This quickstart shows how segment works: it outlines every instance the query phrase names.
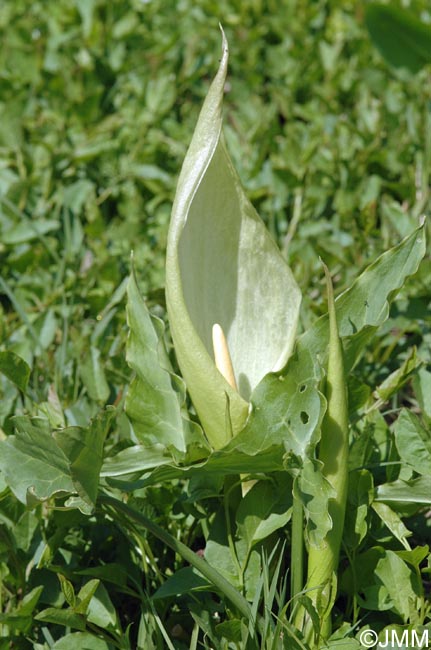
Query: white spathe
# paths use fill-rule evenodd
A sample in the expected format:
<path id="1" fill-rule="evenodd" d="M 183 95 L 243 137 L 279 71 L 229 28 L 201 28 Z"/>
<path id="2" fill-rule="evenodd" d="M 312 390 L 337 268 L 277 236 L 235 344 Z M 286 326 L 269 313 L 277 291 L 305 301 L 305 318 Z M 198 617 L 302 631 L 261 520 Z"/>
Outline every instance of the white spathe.
<path id="1" fill-rule="evenodd" d="M 246 197 L 226 149 L 222 135 L 222 103 L 228 56 L 227 43 L 223 36 L 223 54 L 219 69 L 206 98 L 179 179 L 169 232 L 166 267 L 166 292 L 169 321 L 178 362 L 195 407 L 210 442 L 215 448 L 220 448 L 244 426 L 248 412 L 248 401 L 254 388 L 267 373 L 282 368 L 291 353 L 295 338 L 301 295 L 292 273 L 258 215 Z M 238 388 L 238 393 L 229 385 L 215 367 L 212 346 L 212 328 L 215 322 L 221 324 L 227 339 Z"/>

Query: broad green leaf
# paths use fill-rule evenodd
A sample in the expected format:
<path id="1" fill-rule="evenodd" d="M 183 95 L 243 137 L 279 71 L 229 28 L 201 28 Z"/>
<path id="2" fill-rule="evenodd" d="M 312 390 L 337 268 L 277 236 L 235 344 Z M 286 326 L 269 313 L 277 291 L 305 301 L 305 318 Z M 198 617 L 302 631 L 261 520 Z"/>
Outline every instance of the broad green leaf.
<path id="1" fill-rule="evenodd" d="M 100 584 L 100 580 L 96 579 L 92 579 L 87 582 L 80 590 L 77 596 L 76 601 L 76 605 L 74 605 L 74 609 L 76 613 L 86 614 L 89 604 Z"/>
<path id="2" fill-rule="evenodd" d="M 426 244 L 424 226 L 421 226 L 396 246 L 383 254 L 360 274 L 350 288 L 341 294 L 335 301 L 339 333 L 342 338 L 348 337 L 345 347 L 345 369 L 347 374 L 361 354 L 365 346 L 374 334 L 375 328 L 382 324 L 388 317 L 390 304 L 396 293 L 403 285 L 407 277 L 415 273 L 426 251 Z M 329 329 L 328 317 L 325 315 L 318 319 L 298 340 L 298 351 L 301 355 L 304 350 L 316 357 L 318 354 L 323 362 L 327 352 Z"/>
<path id="3" fill-rule="evenodd" d="M 213 447 L 220 448 L 229 441 L 230 433 L 238 434 L 247 419 L 249 398 L 253 389 L 268 372 L 279 369 L 285 364 L 293 346 L 299 310 L 300 294 L 291 272 L 243 191 L 226 149 L 222 136 L 222 104 L 228 57 L 227 43 L 223 37 L 223 53 L 219 69 L 206 98 L 179 178 L 169 232 L 166 265 L 166 299 L 172 335 L 179 366 L 206 434 Z M 227 382 L 215 366 L 212 347 L 212 328 L 215 323 L 220 324 L 226 335 L 238 388 L 238 392 Z"/>
<path id="4" fill-rule="evenodd" d="M 100 361 L 100 350 L 91 345 L 89 353 L 81 363 L 80 366 L 80 373 L 85 386 L 91 399 L 105 404 L 109 396 L 109 386 L 108 386 L 103 367 Z"/>
<path id="5" fill-rule="evenodd" d="M 18 387 L 22 392 L 26 391 L 27 386 L 31 371 L 29 366 L 26 361 L 12 351 L 2 351 L 0 354 L 0 371 Z"/>
<path id="6" fill-rule="evenodd" d="M 398 541 L 403 545 L 406 550 L 411 550 L 407 538 L 413 534 L 406 528 L 406 527 L 397 513 L 392 510 L 387 504 L 376 501 L 372 505 L 373 509 Z"/>
<path id="7" fill-rule="evenodd" d="M 29 549 L 36 531 L 40 523 L 39 518 L 32 511 L 26 510 L 14 524 L 13 528 L 14 536 L 17 548 L 27 552 Z"/>
<path id="8" fill-rule="evenodd" d="M 306 532 L 309 542 L 316 551 L 317 556 L 317 550 L 326 549 L 325 537 L 332 528 L 333 524 L 328 508 L 329 499 L 334 499 L 335 495 L 334 489 L 322 473 L 322 465 L 317 461 L 306 458 L 304 464 L 298 477 L 294 484 L 295 495 L 302 501 L 305 517 L 307 521 L 307 527 Z"/>
<path id="9" fill-rule="evenodd" d="M 226 514 L 223 506 L 218 511 L 211 525 L 205 549 L 205 558 L 207 562 L 229 581 L 233 585 L 241 591 L 244 587 L 246 598 L 251 601 L 254 597 L 262 569 L 262 556 L 257 547 L 249 546 L 248 541 L 240 536 L 233 539 L 231 533 L 226 526 Z"/>
<path id="10" fill-rule="evenodd" d="M 282 448 L 278 445 L 274 445 L 258 453 L 249 454 L 233 449 L 228 451 L 222 450 L 215 452 L 205 461 L 191 465 L 181 466 L 173 465 L 170 457 L 163 457 L 164 450 L 157 451 L 151 456 L 151 450 L 138 446 L 132 447 L 120 453 L 111 459 L 106 459 L 101 475 L 110 478 L 110 483 L 120 486 L 125 490 L 136 489 L 140 485 L 151 485 L 183 477 L 189 477 L 202 475 L 218 477 L 226 475 L 264 473 L 282 471 L 286 469 Z M 133 480 L 138 476 L 152 468 L 156 468 L 140 481 Z M 114 477 L 132 477 L 129 482 Z"/>
<path id="11" fill-rule="evenodd" d="M 87 615 L 88 621 L 97 625 L 104 629 L 111 627 L 115 627 L 117 623 L 117 617 L 116 610 L 111 600 L 108 591 L 101 582 L 88 603 Z M 86 600 L 88 600 L 88 595 L 93 591 L 94 587 L 95 581 L 92 581 L 83 587 L 88 589 Z"/>
<path id="12" fill-rule="evenodd" d="M 193 590 L 199 590 L 206 589 L 213 590 L 213 586 L 192 567 L 187 567 L 176 571 L 174 575 L 170 576 L 157 590 L 152 596 L 152 600 L 162 599 L 170 597 L 176 597 L 180 595 L 189 593 Z"/>
<path id="13" fill-rule="evenodd" d="M 166 449 L 164 445 L 159 444 L 151 447 L 146 447 L 142 445 L 138 445 L 125 449 L 114 456 L 106 458 L 102 467 L 101 476 L 107 477 L 120 476 L 139 472 L 141 473 L 157 467 L 161 465 L 165 465 L 171 462 L 172 457 L 166 453 Z"/>
<path id="14" fill-rule="evenodd" d="M 86 614 L 90 602 L 97 590 L 100 585 L 100 580 L 95 579 L 87 581 L 84 586 L 80 588 L 77 598 L 77 603 L 75 606 L 75 612 L 78 614 Z"/>
<path id="15" fill-rule="evenodd" d="M 234 619 L 232 620 L 225 621 L 216 626 L 216 632 L 219 637 L 225 639 L 234 643 L 236 647 L 241 647 L 241 643 L 247 635 L 247 628 L 242 620 Z"/>
<path id="16" fill-rule="evenodd" d="M 240 537 L 246 540 L 250 548 L 255 544 L 285 525 L 291 519 L 292 499 L 292 483 L 288 476 L 288 480 L 271 482 L 267 481 L 258 481 L 247 493 L 241 501 L 237 511 L 236 520 Z"/>
<path id="17" fill-rule="evenodd" d="M 39 586 L 34 588 L 28 593 L 24 597 L 18 607 L 17 613 L 24 616 L 31 615 L 38 602 L 40 597 L 43 590 L 43 586 Z"/>
<path id="18" fill-rule="evenodd" d="M 0 613 L 0 624 L 4 624 L 14 631 L 18 630 L 25 634 L 29 632 L 33 621 L 33 612 L 39 600 L 44 588 L 43 586 L 39 586 L 32 589 L 29 593 L 25 595 L 22 601 L 14 611 L 6 613 Z"/>
<path id="19" fill-rule="evenodd" d="M 129 280 L 127 293 L 128 297 L 127 310 L 128 325 L 130 329 L 127 347 L 127 361 L 136 373 L 128 391 L 125 407 L 127 413 L 131 420 L 136 438 L 147 447 L 157 445 L 172 446 L 182 452 L 190 448 L 192 459 L 203 456 L 202 449 L 207 446 L 198 426 L 190 421 L 182 412 L 182 392 L 181 380 L 174 376 L 164 344 L 164 326 L 160 320 L 150 315 L 139 291 L 133 272 Z"/>
<path id="20" fill-rule="evenodd" d="M 396 67 L 405 67 L 414 73 L 418 71 L 425 65 L 431 63 L 431 29 L 430 25 L 421 20 L 412 10 L 405 9 L 392 4 L 385 4 L 373 2 L 365 5 L 365 22 L 374 43 L 389 64 Z"/>
<path id="21" fill-rule="evenodd" d="M 364 539 L 368 531 L 367 518 L 368 511 L 373 495 L 373 478 L 371 473 L 366 470 L 350 471 L 344 531 L 343 534 L 343 541 L 350 550 L 356 549 Z"/>
<path id="22" fill-rule="evenodd" d="M 403 551 L 399 551 L 397 554 L 400 558 L 417 569 L 418 569 L 420 565 L 428 555 L 430 550 L 428 545 L 423 546 L 417 546 L 411 550 Z"/>
<path id="23" fill-rule="evenodd" d="M 375 547 L 355 555 L 352 562 L 352 566 L 349 566 L 342 577 L 341 583 L 342 587 L 349 595 L 357 597 L 361 607 L 372 610 L 376 609 L 383 611 L 388 609 L 392 606 L 392 602 L 388 594 L 386 587 L 379 582 L 376 585 L 375 576 L 375 569 L 379 560 L 385 557 L 385 552 L 383 548 L 379 547 Z"/>
<path id="24" fill-rule="evenodd" d="M 227 450 L 237 450 L 251 455 L 259 453 L 273 445 L 279 445 L 296 456 L 304 458 L 316 444 L 320 435 L 320 427 L 327 402 L 317 388 L 321 379 L 321 371 L 313 358 L 304 350 L 301 357 L 295 352 L 290 359 L 284 372 L 280 375 L 270 373 L 259 384 L 252 396 L 252 411 L 245 427 L 228 445 Z"/>
<path id="25" fill-rule="evenodd" d="M 386 401 L 404 385 L 415 370 L 421 363 L 420 359 L 417 358 L 416 349 L 414 346 L 400 367 L 393 372 L 376 388 L 375 393 L 378 398 L 383 401 Z"/>
<path id="26" fill-rule="evenodd" d="M 56 625 L 60 625 L 74 629 L 77 629 L 81 631 L 85 631 L 86 625 L 85 618 L 83 615 L 77 614 L 71 609 L 64 609 L 49 607 L 35 616 L 36 620 L 46 623 L 52 623 Z"/>
<path id="27" fill-rule="evenodd" d="M 417 577 L 400 557 L 393 551 L 387 550 L 384 557 L 377 562 L 375 570 L 375 576 L 385 587 L 392 601 L 391 609 L 401 616 L 406 624 L 409 620 L 413 607 L 417 612 L 419 608 L 419 603 L 420 589 Z"/>
<path id="28" fill-rule="evenodd" d="M 68 458 L 70 465 L 69 469 L 74 487 L 73 492 L 77 492 L 80 498 L 89 506 L 90 510 L 94 509 L 97 497 L 100 470 L 102 466 L 104 442 L 114 413 L 113 407 L 109 408 L 93 419 L 87 428 L 70 427 L 55 433 L 54 437 L 59 447 Z"/>
<path id="29" fill-rule="evenodd" d="M 48 398 L 46 402 L 42 402 L 37 406 L 41 412 L 48 420 L 53 428 L 64 428 L 66 425 L 63 409 L 60 400 L 54 387 L 51 383 L 48 390 Z"/>
<path id="30" fill-rule="evenodd" d="M 386 587 L 382 584 L 375 584 L 372 579 L 368 582 L 363 584 L 360 592 L 357 596 L 358 603 L 363 608 L 369 610 L 386 611 L 392 609 L 393 603 Z"/>
<path id="31" fill-rule="evenodd" d="M 7 483 L 19 500 L 30 505 L 54 496 L 79 494 L 79 498 L 73 497 L 67 506 L 80 508 L 85 514 L 89 514 L 94 508 L 97 496 L 99 477 L 103 456 L 103 445 L 113 413 L 112 408 L 93 419 L 88 428 L 71 427 L 52 434 L 49 423 L 44 419 L 21 416 L 14 418 L 16 429 L 16 435 L 7 437 L 1 444 L 0 465 Z"/>
<path id="32" fill-rule="evenodd" d="M 56 641 L 52 647 L 52 650 L 110 650 L 110 646 L 103 640 L 87 632 L 75 632 L 67 635 Z"/>
<path id="33" fill-rule="evenodd" d="M 6 478 L 7 483 L 18 499 L 24 503 L 35 500 L 44 500 L 56 495 L 75 493 L 75 489 L 70 470 L 68 458 L 56 443 L 52 436 L 48 422 L 40 418 L 29 418 L 25 416 L 17 416 L 14 420 L 16 435 L 7 437 L 5 441 L 1 442 L 0 467 Z"/>
<path id="34" fill-rule="evenodd" d="M 53 309 L 48 309 L 33 325 L 34 329 L 37 334 L 39 344 L 43 350 L 47 350 L 54 340 L 58 326 L 58 322 L 55 316 Z"/>
<path id="35" fill-rule="evenodd" d="M 375 500 L 383 502 L 396 507 L 397 504 L 431 505 L 431 477 L 429 474 L 410 481 L 398 480 L 393 482 L 380 485 L 375 489 Z"/>
<path id="36" fill-rule="evenodd" d="M 431 417 L 431 372 L 430 372 L 424 368 L 420 368 L 413 380 L 413 386 L 421 409 L 429 419 Z"/>
<path id="37" fill-rule="evenodd" d="M 431 435 L 430 430 L 425 429 L 417 416 L 407 409 L 403 409 L 400 414 L 395 424 L 394 428 L 395 442 L 400 458 L 417 472 L 429 477 L 431 474 Z"/>
<path id="38" fill-rule="evenodd" d="M 3 625 L 8 626 L 8 628 L 15 631 L 19 631 L 23 633 L 27 633 L 31 628 L 33 621 L 33 616 L 29 615 L 23 616 L 18 613 L 12 612 L 10 613 L 0 613 L 0 623 L 3 627 Z M 9 646 L 0 646 L 1 650 L 9 650 Z"/>

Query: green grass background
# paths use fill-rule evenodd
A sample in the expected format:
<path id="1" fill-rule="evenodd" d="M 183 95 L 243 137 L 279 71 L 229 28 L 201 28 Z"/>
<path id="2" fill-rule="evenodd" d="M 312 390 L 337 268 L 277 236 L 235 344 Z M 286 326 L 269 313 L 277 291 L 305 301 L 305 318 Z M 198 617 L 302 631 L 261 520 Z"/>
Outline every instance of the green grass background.
<path id="1" fill-rule="evenodd" d="M 363 23 L 363 3 L 351 1 L 261 0 L 178 0 L 65 0 L 49 1 L 5 0 L 0 7 L 0 348 L 22 356 L 32 370 L 26 396 L 5 376 L 0 375 L 0 433 L 12 434 L 11 416 L 21 413 L 47 414 L 62 425 L 84 425 L 107 403 L 121 407 L 131 374 L 125 362 L 125 286 L 133 250 L 138 279 L 152 309 L 164 316 L 164 251 L 176 181 L 206 90 L 217 68 L 221 45 L 219 23 L 223 24 L 230 46 L 230 70 L 225 99 L 225 133 L 230 152 L 248 194 L 289 261 L 304 296 L 301 328 L 325 309 L 320 256 L 332 271 L 337 293 L 347 286 L 362 268 L 414 229 L 422 215 L 430 211 L 431 133 L 431 84 L 429 67 L 415 75 L 389 67 L 374 48 Z M 402 363 L 415 343 L 425 364 L 430 364 L 429 257 L 395 308 L 374 349 L 367 354 L 357 373 L 371 385 Z M 25 566 L 42 525 L 54 526 L 53 519 L 33 518 L 8 496 L 7 516 L 25 529 L 18 544 L 1 541 L 3 569 L 11 604 L 17 601 L 17 590 L 26 588 Z M 173 498 L 165 488 L 148 495 L 148 501 L 161 518 L 169 518 Z M 119 407 L 109 442 L 117 450 L 129 435 L 129 426 Z M 89 549 L 81 523 L 68 531 L 76 559 Z M 409 6 L 430 23 L 431 13 L 427 1 L 411 1 Z"/>

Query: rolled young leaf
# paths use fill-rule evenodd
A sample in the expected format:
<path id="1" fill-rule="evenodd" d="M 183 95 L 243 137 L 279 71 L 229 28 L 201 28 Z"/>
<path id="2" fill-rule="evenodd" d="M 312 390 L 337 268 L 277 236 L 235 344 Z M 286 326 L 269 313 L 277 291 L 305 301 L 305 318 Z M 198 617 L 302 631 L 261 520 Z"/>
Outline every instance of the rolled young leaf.
<path id="1" fill-rule="evenodd" d="M 171 331 L 179 366 L 209 441 L 216 449 L 221 447 L 244 426 L 248 413 L 248 401 L 252 390 L 268 372 L 283 368 L 293 347 L 301 296 L 291 272 L 255 210 L 246 197 L 228 154 L 222 136 L 222 103 L 228 58 L 227 44 L 223 34 L 223 52 L 219 69 L 206 98 L 179 178 L 169 231 L 166 265 L 166 298 Z M 232 387 L 216 368 L 212 348 L 212 329 L 214 324 L 220 324 L 226 336 L 238 390 Z"/>
<path id="2" fill-rule="evenodd" d="M 318 546 L 310 545 L 308 556 L 307 594 L 318 611 L 321 624 L 320 635 L 326 640 L 331 634 L 331 620 L 330 616 L 334 596 L 335 574 L 337 570 L 343 530 L 347 498 L 348 478 L 349 429 L 346 378 L 344 368 L 343 349 L 339 333 L 331 278 L 328 269 L 324 265 L 328 294 L 329 336 L 326 388 L 327 410 L 322 423 L 321 438 L 319 448 L 319 461 L 323 464 L 322 473 L 333 489 L 333 497 L 329 504 L 329 515 L 332 520 L 332 526 Z M 307 641 L 312 642 L 313 633 L 310 620 L 307 620 L 303 631 Z M 303 613 L 299 611 L 297 619 L 298 624 Z"/>

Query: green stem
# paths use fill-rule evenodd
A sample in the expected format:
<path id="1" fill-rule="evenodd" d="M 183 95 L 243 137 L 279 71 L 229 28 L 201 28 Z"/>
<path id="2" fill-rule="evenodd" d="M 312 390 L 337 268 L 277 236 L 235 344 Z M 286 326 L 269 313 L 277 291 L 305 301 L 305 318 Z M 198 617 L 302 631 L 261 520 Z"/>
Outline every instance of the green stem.
<path id="1" fill-rule="evenodd" d="M 173 550 L 179 554 L 183 559 L 194 567 L 218 589 L 247 620 L 252 620 L 253 617 L 250 605 L 247 601 L 224 577 L 202 558 L 195 553 L 180 541 L 175 538 L 157 524 L 149 519 L 144 515 L 119 500 L 104 494 L 99 496 L 99 502 L 106 507 L 123 514 L 133 521 L 141 525 L 148 530 Z"/>
<path id="2" fill-rule="evenodd" d="M 303 508 L 301 500 L 294 494 L 293 499 L 292 524 L 291 563 L 291 591 L 292 613 L 296 606 L 296 596 L 303 590 Z"/>
<path id="3" fill-rule="evenodd" d="M 322 425 L 321 438 L 319 449 L 319 459 L 323 464 L 322 473 L 335 490 L 335 497 L 329 501 L 328 509 L 332 522 L 332 527 L 321 546 L 317 547 L 310 546 L 308 559 L 307 592 L 321 619 L 320 638 L 327 639 L 331 633 L 331 611 L 333 602 L 334 578 L 337 571 L 344 523 L 348 482 L 348 418 L 347 397 L 342 345 L 339 337 L 332 284 L 328 269 L 324 266 L 327 283 L 329 323 L 329 345 L 326 387 L 327 409 Z M 310 620 L 304 615 L 305 625 L 304 634 L 309 643 L 314 644 L 314 634 Z"/>

